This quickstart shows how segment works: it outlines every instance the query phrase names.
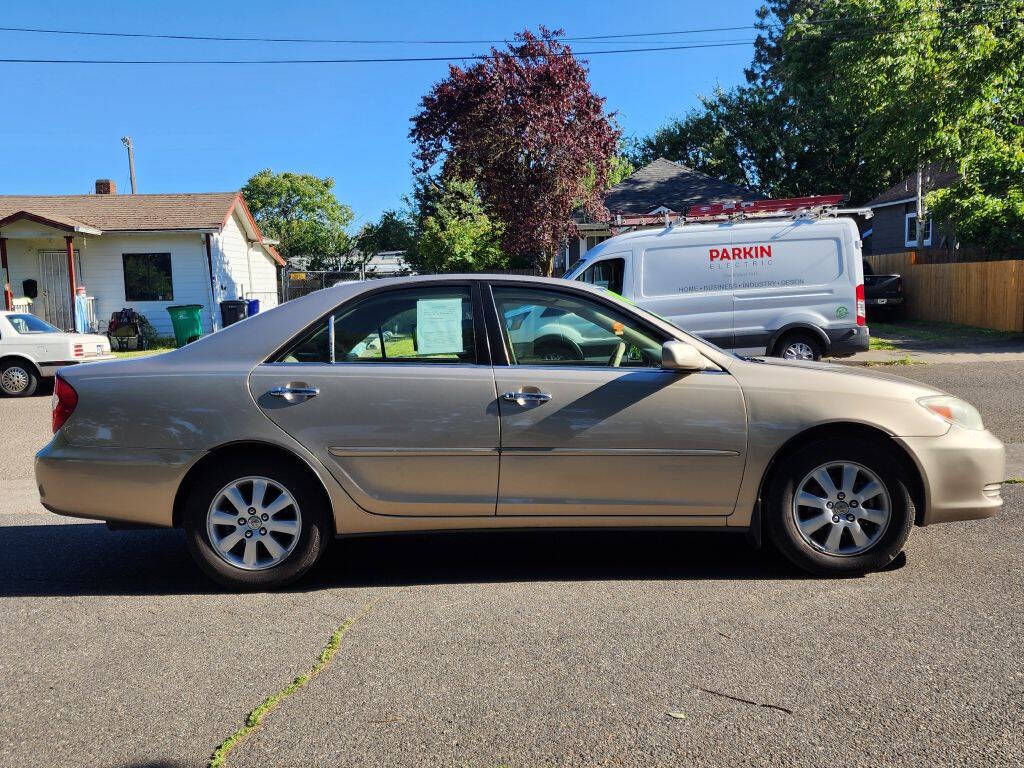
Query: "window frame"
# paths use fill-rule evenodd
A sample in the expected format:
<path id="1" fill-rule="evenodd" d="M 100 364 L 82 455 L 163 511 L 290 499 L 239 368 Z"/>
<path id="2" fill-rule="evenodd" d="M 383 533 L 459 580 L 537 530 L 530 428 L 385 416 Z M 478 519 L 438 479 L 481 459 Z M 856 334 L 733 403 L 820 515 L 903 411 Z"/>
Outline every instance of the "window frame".
<path id="1" fill-rule="evenodd" d="M 340 303 L 294 334 L 263 361 L 262 365 L 314 366 L 355 365 L 426 365 L 491 366 L 490 352 L 487 337 L 480 281 L 466 280 L 425 281 L 419 284 L 391 285 L 367 290 Z M 355 360 L 334 360 L 334 317 L 341 312 L 348 312 L 358 309 L 360 305 L 388 293 L 468 287 L 473 311 L 473 325 L 475 362 L 430 358 L 398 358 Z M 277 359 L 297 343 L 317 329 L 321 323 L 327 323 L 330 355 L 331 359 L 325 362 L 288 362 Z"/>
<path id="2" fill-rule="evenodd" d="M 174 302 L 174 298 L 173 257 L 171 252 L 165 251 L 141 251 L 137 252 L 122 252 L 122 280 L 124 288 L 125 301 L 137 303 L 150 302 Z M 127 257 L 145 257 L 143 256 L 155 257 L 167 257 L 168 277 L 170 285 L 170 295 L 166 298 L 133 298 L 129 296 L 128 273 L 125 261 Z"/>
<path id="3" fill-rule="evenodd" d="M 539 290 L 581 301 L 590 300 L 620 314 L 625 314 L 636 321 L 637 326 L 655 338 L 662 339 L 662 344 L 670 340 L 678 340 L 675 336 L 649 322 L 639 314 L 629 312 L 627 308 L 612 300 L 595 293 L 545 284 L 536 284 L 523 281 L 501 280 L 493 280 L 486 283 L 485 316 L 493 366 L 515 368 L 549 368 L 554 366 L 528 363 L 512 363 L 510 354 L 493 290 L 494 287 L 507 287 L 528 290 Z M 559 364 L 557 369 L 592 370 L 600 370 L 605 369 L 624 372 L 634 370 L 665 370 L 657 367 L 632 368 L 590 364 L 578 366 Z"/>
<path id="4" fill-rule="evenodd" d="M 911 219 L 917 219 L 917 212 L 910 212 L 905 214 L 904 229 L 905 247 L 917 247 L 917 239 L 909 240 L 907 236 L 909 232 L 908 226 Z M 925 224 L 927 236 L 922 241 L 922 247 L 930 246 L 932 242 L 932 229 L 933 229 L 931 217 L 926 214 L 925 219 Z M 915 233 L 916 231 L 916 222 L 915 224 Z"/>

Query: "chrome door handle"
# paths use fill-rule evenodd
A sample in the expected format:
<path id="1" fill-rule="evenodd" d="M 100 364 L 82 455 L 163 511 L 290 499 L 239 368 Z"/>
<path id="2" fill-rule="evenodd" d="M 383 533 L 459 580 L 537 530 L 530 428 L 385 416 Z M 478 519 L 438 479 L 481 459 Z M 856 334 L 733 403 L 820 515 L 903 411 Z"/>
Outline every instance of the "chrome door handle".
<path id="1" fill-rule="evenodd" d="M 300 399 L 306 399 L 311 398 L 319 394 L 319 388 L 296 385 L 274 386 L 269 392 L 271 396 L 283 398 L 290 401 Z"/>
<path id="2" fill-rule="evenodd" d="M 509 392 L 503 393 L 502 398 L 507 401 L 516 403 L 521 406 L 529 404 L 538 404 L 547 402 L 551 400 L 552 396 L 548 393 L 537 391 L 521 391 Z"/>

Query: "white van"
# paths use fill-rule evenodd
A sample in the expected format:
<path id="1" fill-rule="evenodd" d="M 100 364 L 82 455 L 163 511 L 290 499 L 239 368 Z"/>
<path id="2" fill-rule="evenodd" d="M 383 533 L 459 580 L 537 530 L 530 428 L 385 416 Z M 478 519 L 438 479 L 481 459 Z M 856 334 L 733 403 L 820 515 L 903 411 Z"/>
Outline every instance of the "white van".
<path id="1" fill-rule="evenodd" d="M 865 319 L 862 255 L 858 229 L 853 219 L 830 217 L 723 221 L 635 231 L 610 238 L 592 249 L 564 278 L 599 285 L 724 348 L 746 353 L 816 360 L 823 356 L 846 356 L 868 349 L 869 332 Z"/>

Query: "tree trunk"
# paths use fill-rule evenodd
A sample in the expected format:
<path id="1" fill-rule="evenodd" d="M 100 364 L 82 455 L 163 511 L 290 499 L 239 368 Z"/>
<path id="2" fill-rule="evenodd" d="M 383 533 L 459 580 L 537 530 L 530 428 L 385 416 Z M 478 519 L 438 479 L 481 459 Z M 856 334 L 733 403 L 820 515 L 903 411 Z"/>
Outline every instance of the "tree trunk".
<path id="1" fill-rule="evenodd" d="M 543 275 L 547 277 L 553 277 L 554 259 L 554 254 L 549 252 L 542 255 L 542 263 Z"/>

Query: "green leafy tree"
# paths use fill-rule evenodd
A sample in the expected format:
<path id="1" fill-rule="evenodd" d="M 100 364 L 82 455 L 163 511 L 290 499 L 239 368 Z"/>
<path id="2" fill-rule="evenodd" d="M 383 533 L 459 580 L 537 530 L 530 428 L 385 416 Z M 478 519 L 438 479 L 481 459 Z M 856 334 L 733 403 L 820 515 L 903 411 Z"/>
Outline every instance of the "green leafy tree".
<path id="1" fill-rule="evenodd" d="M 906 172 L 928 161 L 958 170 L 962 180 L 950 188 L 927 195 L 933 217 L 950 222 L 962 238 L 998 250 L 1024 245 L 1024 84 L 1024 0 L 952 3 L 933 0 L 823 0 L 793 17 L 781 40 L 786 52 L 784 71 L 790 79 L 798 80 L 812 58 L 836 84 L 836 103 L 841 113 L 860 113 L 859 145 L 866 163 L 888 165 Z"/>
<path id="2" fill-rule="evenodd" d="M 308 269 L 336 269 L 339 262 L 350 249 L 350 238 L 346 230 L 353 217 L 351 209 L 338 201 L 333 191 L 334 180 L 328 177 L 322 178 L 307 174 L 278 173 L 265 169 L 251 177 L 243 188 L 242 193 L 261 230 L 266 236 L 279 240 L 278 250 L 284 258 L 308 257 Z"/>
<path id="3" fill-rule="evenodd" d="M 409 251 L 414 247 L 414 225 L 403 212 L 388 210 L 383 213 L 378 221 L 368 223 L 361 228 L 355 238 L 356 254 L 350 253 L 345 269 L 359 270 L 377 254 L 388 251 Z"/>
<path id="4" fill-rule="evenodd" d="M 442 183 L 428 179 L 419 179 L 413 198 L 414 216 L 416 223 L 416 246 L 408 253 L 407 260 L 418 273 L 502 271 L 521 264 L 508 258 L 501 249 L 502 228 L 489 218 L 472 182 L 448 178 Z"/>

